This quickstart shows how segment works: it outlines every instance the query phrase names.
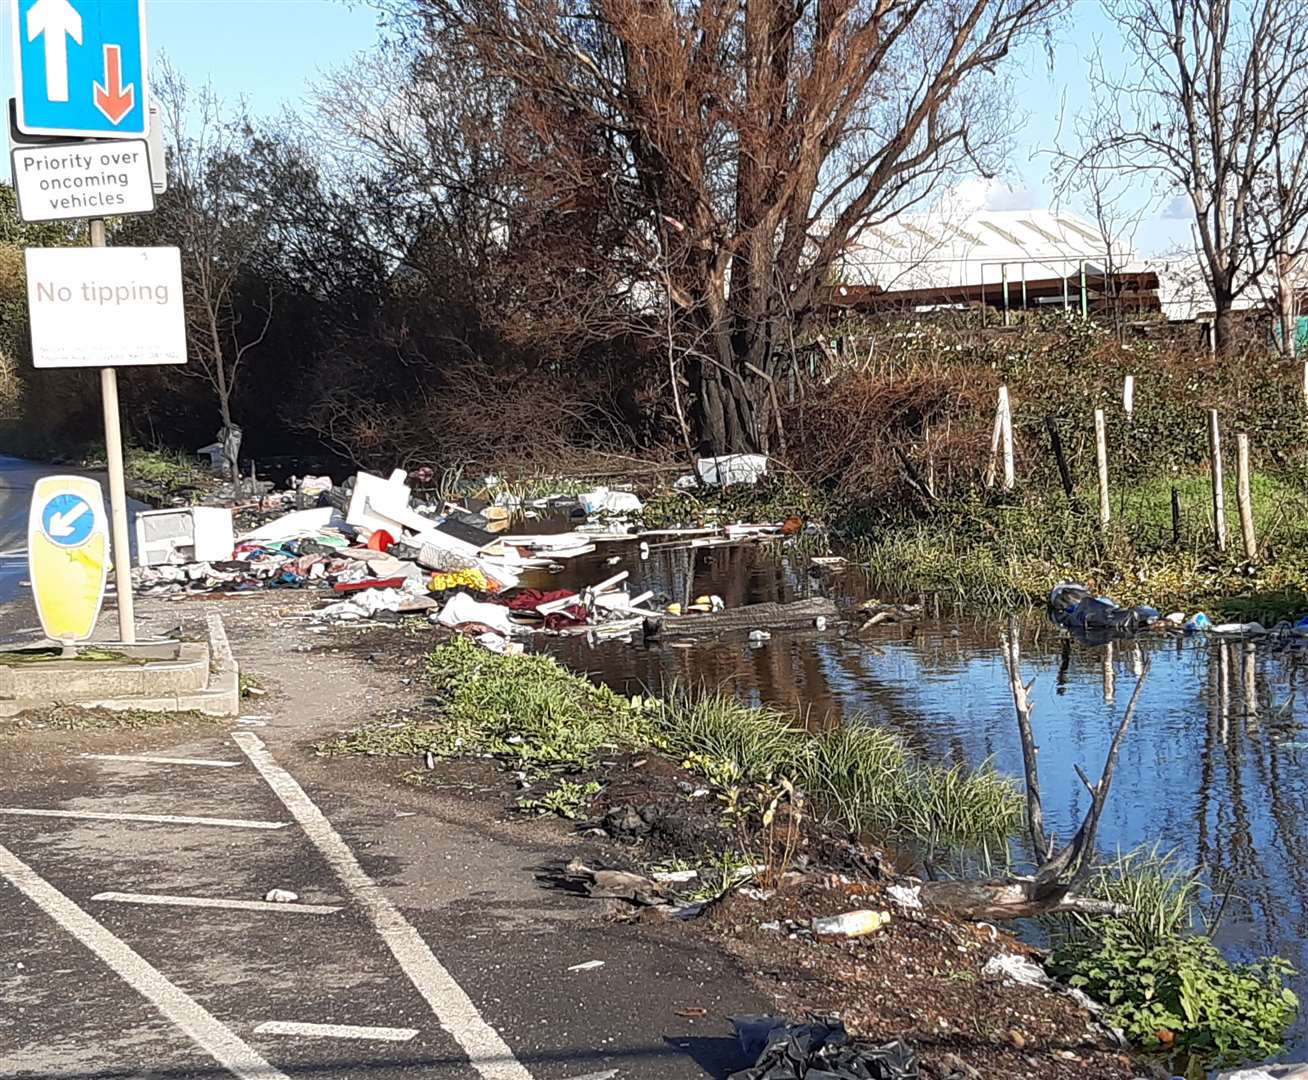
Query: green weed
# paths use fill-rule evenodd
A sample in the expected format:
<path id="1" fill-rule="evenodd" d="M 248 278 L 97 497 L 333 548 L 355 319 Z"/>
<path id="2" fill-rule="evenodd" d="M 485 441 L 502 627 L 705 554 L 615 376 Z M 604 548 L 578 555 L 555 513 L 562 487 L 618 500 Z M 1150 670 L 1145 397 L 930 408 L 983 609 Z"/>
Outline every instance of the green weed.
<path id="1" fill-rule="evenodd" d="M 427 672 L 442 703 L 442 724 L 426 748 L 438 756 L 477 753 L 539 766 L 589 767 L 601 749 L 646 744 L 652 733 L 651 722 L 644 709 L 612 691 L 570 673 L 551 658 L 543 656 L 505 657 L 494 654 L 461 637 L 429 655 Z"/>
<path id="2" fill-rule="evenodd" d="M 602 789 L 603 785 L 598 782 L 579 783 L 564 779 L 541 798 L 525 797 L 518 799 L 517 807 L 524 812 L 540 814 L 554 814 L 570 820 L 580 819 L 590 802 Z"/>
<path id="3" fill-rule="evenodd" d="M 1056 917 L 1050 972 L 1109 1006 L 1108 1019 L 1138 1045 L 1192 1058 L 1203 1069 L 1269 1057 L 1281 1050 L 1286 1031 L 1297 1010 L 1299 1001 L 1284 983 L 1295 973 L 1286 961 L 1274 957 L 1243 965 L 1231 964 L 1207 936 L 1193 934 L 1200 886 L 1196 875 L 1179 867 L 1171 856 L 1145 847 L 1098 868 L 1083 892 L 1127 907 L 1125 914 L 1108 918 L 1083 916 Z"/>
<path id="4" fill-rule="evenodd" d="M 1130 913 L 1118 919 L 1137 942 L 1146 946 L 1188 933 L 1194 928 L 1194 914 L 1201 886 L 1195 874 L 1178 866 L 1170 854 L 1160 853 L 1156 848 L 1142 848 L 1118 856 L 1114 861 L 1097 867 L 1094 875 L 1082 891 L 1088 895 L 1126 906 Z M 1092 933 L 1098 920 L 1079 916 L 1075 920 L 1083 931 Z"/>
<path id="5" fill-rule="evenodd" d="M 1098 923 L 1095 933 L 1071 940 L 1055 953 L 1049 965 L 1053 974 L 1108 1006 L 1107 1020 L 1144 1048 L 1197 1054 L 1207 1065 L 1220 1066 L 1269 1057 L 1283 1050 L 1285 1034 L 1297 1011 L 1298 999 L 1285 984 L 1295 971 L 1283 958 L 1266 958 L 1250 964 L 1231 964 L 1207 936 L 1167 936 L 1152 944 L 1142 943 L 1128 922 L 1111 918 Z"/>
<path id="6" fill-rule="evenodd" d="M 731 775 L 736 781 L 768 779 L 794 760 L 803 733 L 791 716 L 770 707 L 749 706 L 723 693 L 691 690 L 685 687 L 676 687 L 665 701 L 654 703 L 653 716 L 668 750 L 699 762 L 713 763 L 720 776 L 709 778 L 719 782 Z"/>
<path id="7" fill-rule="evenodd" d="M 889 828 L 901 810 L 904 787 L 899 778 L 910 766 L 910 754 L 902 739 L 894 732 L 874 727 L 853 718 L 851 722 L 814 735 L 804 762 L 800 783 L 824 809 L 822 817 L 851 831 L 866 827 Z"/>
<path id="8" fill-rule="evenodd" d="M 428 721 L 419 721 L 406 715 L 375 722 L 330 741 L 318 744 L 314 750 L 325 757 L 346 754 L 370 756 L 422 757 L 429 753 L 439 753 L 447 744 L 447 735 L 439 724 Z"/>

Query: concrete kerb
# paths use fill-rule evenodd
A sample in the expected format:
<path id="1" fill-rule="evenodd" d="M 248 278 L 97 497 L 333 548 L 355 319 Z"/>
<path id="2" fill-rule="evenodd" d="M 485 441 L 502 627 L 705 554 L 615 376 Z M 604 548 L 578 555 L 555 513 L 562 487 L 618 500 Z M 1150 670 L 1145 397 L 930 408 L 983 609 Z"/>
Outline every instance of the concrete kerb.
<path id="1" fill-rule="evenodd" d="M 238 716 L 240 699 L 239 672 L 220 614 L 212 613 L 206 617 L 207 643 L 181 643 L 176 660 L 156 660 L 134 665 L 93 662 L 59 663 L 59 672 L 54 672 L 54 663 L 0 668 L 0 717 L 10 717 L 25 711 L 68 705 L 90 708 L 160 712 L 195 712 L 215 716 Z"/>

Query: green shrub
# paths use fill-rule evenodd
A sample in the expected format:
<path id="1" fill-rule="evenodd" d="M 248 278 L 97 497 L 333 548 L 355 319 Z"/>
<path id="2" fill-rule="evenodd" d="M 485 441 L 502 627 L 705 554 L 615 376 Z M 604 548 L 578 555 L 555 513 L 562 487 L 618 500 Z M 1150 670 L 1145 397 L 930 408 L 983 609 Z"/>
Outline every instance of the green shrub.
<path id="1" fill-rule="evenodd" d="M 1144 1048 L 1195 1052 L 1215 1066 L 1262 1059 L 1280 1052 L 1298 1007 L 1296 995 L 1284 985 L 1294 970 L 1283 958 L 1267 958 L 1248 964 L 1231 964 L 1207 936 L 1167 936 L 1153 942 L 1142 941 L 1135 929 L 1124 920 L 1106 919 L 1091 933 L 1073 936 L 1056 951 L 1049 965 L 1051 973 L 1107 1005 L 1107 1020 Z"/>

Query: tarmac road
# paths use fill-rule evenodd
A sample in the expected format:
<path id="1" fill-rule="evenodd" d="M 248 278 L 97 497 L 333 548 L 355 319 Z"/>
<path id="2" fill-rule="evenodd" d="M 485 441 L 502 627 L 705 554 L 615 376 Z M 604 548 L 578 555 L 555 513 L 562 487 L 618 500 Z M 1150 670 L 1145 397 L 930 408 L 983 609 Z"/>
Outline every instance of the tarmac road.
<path id="1" fill-rule="evenodd" d="M 701 1080 L 744 1067 L 727 1018 L 768 1008 L 736 965 L 690 927 L 613 922 L 600 904 L 552 886 L 546 870 L 571 858 L 603 856 L 567 827 L 507 813 L 503 796 L 387 782 L 369 758 L 319 758 L 310 747 L 332 734 L 413 700 L 407 682 L 337 648 L 354 637 L 308 635 L 289 607 L 298 597 L 252 595 L 230 600 L 143 601 L 140 620 L 147 633 L 221 609 L 242 669 L 260 677 L 268 691 L 240 721 L 187 721 L 175 727 L 106 732 L 0 728 L 0 1024 L 0 1076 L 72 1080 L 406 1080 L 417 1076 L 477 1080 Z M 271 888 L 295 892 L 294 903 L 264 903 Z"/>
<path id="2" fill-rule="evenodd" d="M 37 480 L 44 475 L 74 474 L 91 476 L 100 482 L 108 499 L 107 474 L 75 470 L 62 466 L 45 465 L 13 457 L 0 455 L 0 644 L 43 639 L 30 590 L 21 584 L 27 577 L 26 537 L 31 494 Z M 149 509 L 146 505 L 135 500 L 128 500 L 129 526 L 134 531 L 134 517 L 138 510 Z"/>

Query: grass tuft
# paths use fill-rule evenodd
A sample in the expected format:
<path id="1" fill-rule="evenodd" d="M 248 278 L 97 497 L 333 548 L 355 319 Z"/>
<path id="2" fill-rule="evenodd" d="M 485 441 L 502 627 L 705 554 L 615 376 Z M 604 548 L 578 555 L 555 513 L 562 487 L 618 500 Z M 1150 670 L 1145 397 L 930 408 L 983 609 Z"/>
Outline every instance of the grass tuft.
<path id="1" fill-rule="evenodd" d="M 601 750 L 650 747 L 679 756 L 718 786 L 726 788 L 766 781 L 789 781 L 806 791 L 818 813 L 850 830 L 872 829 L 888 837 L 974 844 L 1004 841 L 1018 825 L 1022 804 L 1015 784 L 988 768 L 941 767 L 922 760 L 895 733 L 863 723 L 810 735 L 791 714 L 770 707 L 747 705 L 723 693 L 678 687 L 663 701 L 627 699 L 570 672 L 545 656 L 502 657 L 458 638 L 430 654 L 427 670 L 441 705 L 436 720 L 402 719 L 365 728 L 319 748 L 320 752 L 424 756 L 489 755 L 521 767 L 585 769 L 594 765 Z"/>
<path id="2" fill-rule="evenodd" d="M 654 719 L 667 749 L 686 758 L 693 755 L 717 763 L 744 781 L 764 780 L 772 777 L 794 762 L 796 745 L 803 734 L 789 715 L 767 706 L 749 706 L 722 692 L 698 691 L 678 685 L 667 699 L 654 704 Z"/>

